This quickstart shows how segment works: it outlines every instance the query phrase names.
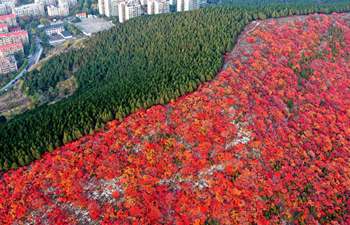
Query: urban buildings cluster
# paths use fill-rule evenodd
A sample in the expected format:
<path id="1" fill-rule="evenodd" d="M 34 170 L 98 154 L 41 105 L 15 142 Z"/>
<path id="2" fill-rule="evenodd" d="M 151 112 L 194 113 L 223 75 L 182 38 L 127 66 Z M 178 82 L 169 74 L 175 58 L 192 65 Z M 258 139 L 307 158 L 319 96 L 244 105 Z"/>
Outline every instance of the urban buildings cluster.
<path id="1" fill-rule="evenodd" d="M 16 18 L 15 14 L 9 14 L 5 15 L 1 15 L 0 18 L 0 74 L 5 74 L 17 71 L 17 63 L 14 55 L 18 53 L 24 53 L 24 47 L 29 41 L 28 32 L 24 30 L 19 29 L 17 25 Z"/>
<path id="2" fill-rule="evenodd" d="M 108 17 L 118 17 L 120 22 L 122 23 L 134 17 L 140 16 L 144 14 L 152 15 L 153 14 L 159 14 L 166 13 L 170 12 L 170 5 L 176 5 L 176 11 L 180 12 L 198 9 L 206 4 L 206 0 L 98 0 L 98 7 L 100 15 L 104 15 Z"/>
<path id="3" fill-rule="evenodd" d="M 17 70 L 17 64 L 14 56 L 19 52 L 24 52 L 24 47 L 28 42 L 28 32 L 20 29 L 17 25 L 16 17 L 35 16 L 46 16 L 46 12 L 49 17 L 67 17 L 70 13 L 70 9 L 77 5 L 77 0 L 36 0 L 32 3 L 23 5 L 18 5 L 17 0 L 0 0 L 0 74 L 12 72 Z M 98 0 L 98 9 L 100 14 L 109 17 L 118 17 L 119 22 L 122 23 L 132 18 L 147 14 L 148 15 L 169 13 L 171 8 L 179 12 L 198 9 L 205 4 L 207 0 Z M 49 43 L 53 45 L 64 41 L 73 37 L 64 27 L 62 23 L 52 23 L 45 27 L 45 32 L 49 39 Z M 97 21 L 97 19 L 91 18 L 84 13 L 80 13 L 75 16 L 85 20 L 78 25 L 84 32 L 90 34 L 98 31 L 98 24 L 91 24 L 91 20 Z"/>
<path id="4" fill-rule="evenodd" d="M 48 17 L 61 17 L 68 16 L 71 8 L 77 4 L 77 0 L 34 0 L 34 3 L 27 4 L 16 6 L 16 0 L 0 0 L 0 15 L 3 15 L 12 13 L 19 17 L 30 16 L 45 16 L 47 11 Z M 45 7 L 47 8 L 45 12 Z"/>
<path id="5" fill-rule="evenodd" d="M 47 4 L 47 10 L 48 16 L 53 17 L 61 17 L 68 16 L 70 11 L 70 8 L 74 7 L 77 3 L 77 0 L 58 0 L 58 2 L 52 3 Z M 53 1 L 51 0 L 45 0 L 48 1 Z M 43 0 L 38 0 L 41 1 Z"/>

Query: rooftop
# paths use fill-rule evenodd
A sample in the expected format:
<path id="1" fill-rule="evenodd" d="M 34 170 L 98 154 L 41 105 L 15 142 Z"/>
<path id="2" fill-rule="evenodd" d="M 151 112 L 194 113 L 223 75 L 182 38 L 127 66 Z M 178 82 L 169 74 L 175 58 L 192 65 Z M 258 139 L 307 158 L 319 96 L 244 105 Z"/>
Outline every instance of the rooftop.
<path id="1" fill-rule="evenodd" d="M 71 38 L 72 36 L 73 35 L 69 32 L 65 30 L 66 31 L 64 31 L 60 34 L 65 38 Z"/>
<path id="2" fill-rule="evenodd" d="M 23 48 L 23 47 L 22 43 L 11 43 L 13 44 L 9 44 L 1 45 L 0 47 L 0 51 L 6 50 L 12 48 Z"/>
<path id="3" fill-rule="evenodd" d="M 9 55 L 11 56 L 0 57 L 0 64 L 6 63 L 4 64 L 12 63 L 16 63 L 15 57 L 13 55 Z"/>
<path id="4" fill-rule="evenodd" d="M 54 23 L 52 24 L 51 24 L 45 27 L 46 31 L 47 30 L 53 29 L 60 28 L 62 27 L 63 29 L 64 24 L 62 23 Z"/>
<path id="5" fill-rule="evenodd" d="M 4 15 L 0 15 L 0 20 L 5 20 L 11 18 L 16 18 L 16 15 L 14 14 L 8 14 Z"/>
<path id="6" fill-rule="evenodd" d="M 78 17 L 81 16 L 86 17 L 87 16 L 86 12 L 79 12 L 81 13 L 76 13 L 77 18 Z"/>
<path id="7" fill-rule="evenodd" d="M 10 37 L 17 36 L 28 35 L 28 32 L 24 30 L 18 30 L 20 31 L 15 31 L 13 32 L 0 34 L 0 38 L 5 37 Z"/>

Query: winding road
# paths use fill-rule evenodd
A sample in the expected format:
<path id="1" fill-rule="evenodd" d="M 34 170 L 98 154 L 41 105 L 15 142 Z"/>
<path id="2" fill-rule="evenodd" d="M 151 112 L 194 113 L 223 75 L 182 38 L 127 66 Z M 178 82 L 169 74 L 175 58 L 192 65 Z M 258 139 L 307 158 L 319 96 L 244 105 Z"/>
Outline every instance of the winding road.
<path id="1" fill-rule="evenodd" d="M 39 43 L 41 42 L 39 38 L 37 36 L 35 41 L 36 43 L 36 51 L 32 54 L 28 56 L 28 65 L 13 79 L 3 87 L 0 90 L 0 92 L 6 91 L 10 88 L 15 85 L 18 80 L 25 75 L 28 70 L 40 60 L 40 57 L 43 51 L 43 48 L 41 44 Z"/>

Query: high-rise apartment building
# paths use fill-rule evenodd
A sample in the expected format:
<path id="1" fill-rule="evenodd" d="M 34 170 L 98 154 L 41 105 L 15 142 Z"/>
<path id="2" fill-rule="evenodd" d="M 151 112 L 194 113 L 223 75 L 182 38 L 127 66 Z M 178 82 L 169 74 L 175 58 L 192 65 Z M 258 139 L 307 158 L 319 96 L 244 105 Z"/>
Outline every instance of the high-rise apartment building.
<path id="1" fill-rule="evenodd" d="M 147 14 L 151 15 L 153 14 L 157 14 L 166 13 L 170 12 L 170 8 L 169 1 L 165 0 L 147 0 Z"/>
<path id="2" fill-rule="evenodd" d="M 108 17 L 117 16 L 118 16 L 118 8 L 119 0 L 98 0 L 98 4 L 99 12 L 100 15 L 104 15 Z"/>
<path id="3" fill-rule="evenodd" d="M 118 4 L 118 8 L 119 22 L 123 23 L 124 22 L 132 18 L 143 15 L 142 14 L 142 7 L 140 1 L 134 0 L 133 1 L 125 2 L 121 2 Z"/>
<path id="4" fill-rule="evenodd" d="M 125 9 L 126 13 L 125 14 L 125 19 L 128 20 L 132 18 L 137 17 L 142 15 L 142 10 L 141 5 L 139 1 L 131 1 L 127 3 Z"/>
<path id="5" fill-rule="evenodd" d="M 5 24 L 7 24 L 9 28 L 10 27 L 17 26 L 16 17 L 16 15 L 14 14 L 9 14 L 5 15 L 1 15 L 0 18 L 0 23 Z"/>
<path id="6" fill-rule="evenodd" d="M 104 12 L 107 17 L 118 16 L 118 2 L 120 1 L 116 0 L 103 0 L 105 1 L 104 5 L 105 9 Z"/>
<path id="7" fill-rule="evenodd" d="M 7 4 L 5 5 L 15 6 L 15 5 L 17 2 L 17 0 L 0 0 L 1 4 Z"/>
<path id="8" fill-rule="evenodd" d="M 34 3 L 39 4 L 43 4 L 45 6 L 51 5 L 55 5 L 56 4 L 56 0 L 35 0 Z"/>
<path id="9" fill-rule="evenodd" d="M 21 5 L 23 6 L 16 7 L 13 9 L 13 13 L 20 17 L 27 16 L 41 16 L 45 15 L 44 4 L 40 3 L 30 3 L 32 4 Z"/>
<path id="10" fill-rule="evenodd" d="M 62 6 L 68 4 L 68 5 L 70 8 L 76 5 L 77 4 L 77 0 L 58 0 L 58 6 Z"/>
<path id="11" fill-rule="evenodd" d="M 98 10 L 100 15 L 105 15 L 104 8 L 104 0 L 98 0 Z"/>
<path id="12" fill-rule="evenodd" d="M 156 0 L 155 3 L 155 14 L 159 14 L 166 13 L 170 12 L 170 6 L 168 1 L 166 0 Z"/>
<path id="13" fill-rule="evenodd" d="M 61 17 L 68 16 L 69 14 L 69 6 L 66 2 L 66 4 L 57 6 L 51 5 L 47 6 L 47 10 L 48 16 L 53 17 L 57 17 L 57 16 Z"/>
<path id="14" fill-rule="evenodd" d="M 126 2 L 122 1 L 118 3 L 118 14 L 119 22 L 121 23 L 125 22 L 125 10 Z"/>
<path id="15" fill-rule="evenodd" d="M 7 33 L 0 34 L 0 45 L 15 43 L 22 43 L 23 45 L 29 42 L 28 36 L 28 32 L 24 30 L 20 30 L 18 31 Z"/>
<path id="16" fill-rule="evenodd" d="M 155 3 L 154 5 L 155 0 L 147 0 L 147 14 L 150 15 L 155 14 L 154 8 L 156 7 L 154 7 Z"/>
<path id="17" fill-rule="evenodd" d="M 183 11 L 188 11 L 192 10 L 199 9 L 199 0 L 177 0 L 177 10 L 178 12 Z"/>
<path id="18" fill-rule="evenodd" d="M 9 5 L 5 4 L 0 4 L 0 15 L 10 14 L 12 11 L 12 9 Z"/>
<path id="19" fill-rule="evenodd" d="M 18 42 L 20 43 L 16 43 L 1 45 L 0 48 L 0 57 L 2 57 L 14 54 L 18 52 L 23 52 L 23 47 L 22 43 Z"/>
<path id="20" fill-rule="evenodd" d="M 149 0 L 139 0 L 141 5 L 142 6 L 146 6 L 147 5 L 147 1 Z"/>

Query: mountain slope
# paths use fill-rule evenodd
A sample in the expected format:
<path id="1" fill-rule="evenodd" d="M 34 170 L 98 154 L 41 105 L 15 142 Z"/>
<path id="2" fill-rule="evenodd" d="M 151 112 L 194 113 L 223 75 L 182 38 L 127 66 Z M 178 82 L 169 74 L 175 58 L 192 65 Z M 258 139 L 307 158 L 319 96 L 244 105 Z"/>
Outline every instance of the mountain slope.
<path id="1" fill-rule="evenodd" d="M 270 224 L 296 223 L 313 224 L 349 224 L 350 196 L 349 190 L 350 180 L 350 129 L 350 88 L 350 14 L 334 14 L 330 15 L 314 15 L 256 22 L 249 26 L 232 53 L 226 55 L 226 69 L 219 73 L 213 81 L 204 84 L 195 92 L 163 106 L 159 105 L 134 113 L 121 122 L 113 121 L 102 131 L 94 135 L 87 136 L 47 154 L 41 159 L 26 167 L 4 174 L 0 187 L 0 220 L 5 224 L 19 223 L 118 224 L 238 224 Z"/>

